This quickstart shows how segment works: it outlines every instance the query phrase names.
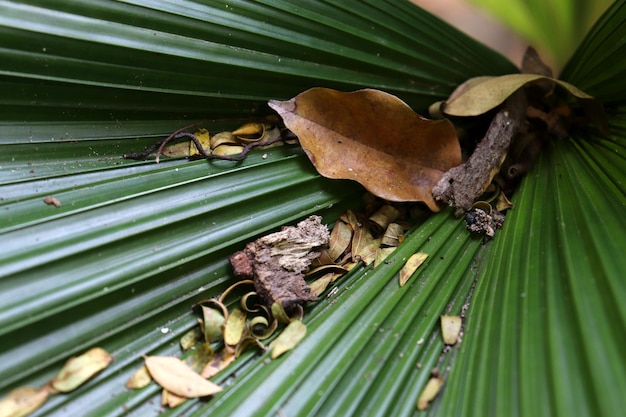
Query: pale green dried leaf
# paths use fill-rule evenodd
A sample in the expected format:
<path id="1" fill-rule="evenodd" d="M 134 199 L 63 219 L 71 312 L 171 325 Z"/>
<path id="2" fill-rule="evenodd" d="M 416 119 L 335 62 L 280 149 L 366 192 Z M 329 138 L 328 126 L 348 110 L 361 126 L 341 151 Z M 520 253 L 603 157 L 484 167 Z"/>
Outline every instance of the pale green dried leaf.
<path id="1" fill-rule="evenodd" d="M 51 381 L 51 385 L 56 391 L 63 392 L 68 392 L 75 389 L 104 369 L 113 361 L 113 357 L 102 348 L 97 347 L 89 350 L 83 354 L 77 357 L 70 358 L 55 378 Z"/>

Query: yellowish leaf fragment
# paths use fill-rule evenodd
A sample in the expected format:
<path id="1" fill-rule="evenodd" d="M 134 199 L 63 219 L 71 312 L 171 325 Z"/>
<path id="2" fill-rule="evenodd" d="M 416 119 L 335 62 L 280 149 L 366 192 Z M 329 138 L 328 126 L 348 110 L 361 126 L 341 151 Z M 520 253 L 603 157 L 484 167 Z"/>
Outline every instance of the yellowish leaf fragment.
<path id="1" fill-rule="evenodd" d="M 202 330 L 198 327 L 194 327 L 188 331 L 183 335 L 179 341 L 182 350 L 185 351 L 193 347 L 198 341 L 202 339 Z"/>
<path id="2" fill-rule="evenodd" d="M 430 402 L 436 397 L 440 390 L 443 383 L 443 378 L 439 377 L 431 377 L 422 391 L 418 399 L 417 404 L 417 409 L 420 411 L 426 410 L 428 407 Z"/>
<path id="3" fill-rule="evenodd" d="M 380 231 L 385 230 L 391 222 L 397 219 L 399 215 L 399 211 L 394 207 L 390 205 L 384 205 L 368 218 L 373 222 L 380 227 Z"/>
<path id="4" fill-rule="evenodd" d="M 186 401 L 186 397 L 179 396 L 165 389 L 162 389 L 161 404 L 163 406 L 167 406 L 170 408 L 174 408 Z"/>
<path id="5" fill-rule="evenodd" d="M 104 369 L 113 361 L 113 357 L 102 348 L 97 347 L 92 349 L 77 357 L 70 358 L 58 374 L 51 382 L 51 386 L 58 392 L 68 392 L 75 389 Z"/>
<path id="6" fill-rule="evenodd" d="M 192 354 L 184 358 L 184 363 L 190 367 L 193 371 L 198 372 L 202 370 L 212 359 L 214 354 L 213 350 L 209 343 L 201 343 L 203 344 L 198 344 Z"/>
<path id="7" fill-rule="evenodd" d="M 375 260 L 374 265 L 375 268 L 382 264 L 387 257 L 397 248 L 394 247 L 382 247 L 378 249 Z"/>
<path id="8" fill-rule="evenodd" d="M 142 365 L 128 380 L 125 385 L 126 388 L 131 389 L 140 389 L 145 387 L 150 384 L 152 379 L 150 375 L 146 366 Z"/>
<path id="9" fill-rule="evenodd" d="M 215 342 L 221 340 L 223 336 L 222 329 L 225 323 L 225 319 L 220 310 L 202 305 L 201 307 L 203 315 L 203 330 L 205 341 L 209 343 Z"/>
<path id="10" fill-rule="evenodd" d="M 239 145 L 234 135 L 230 132 L 219 132 L 211 137 L 210 142 L 210 146 L 212 150 L 213 150 L 219 146 L 224 144 L 231 145 Z"/>
<path id="11" fill-rule="evenodd" d="M 350 244 L 352 237 L 352 231 L 351 227 L 341 221 L 337 221 L 331 233 L 329 244 L 328 254 L 333 261 L 339 258 L 343 254 Z"/>
<path id="12" fill-rule="evenodd" d="M 365 227 L 357 227 L 354 232 L 352 243 L 352 258 L 354 262 L 363 261 L 367 266 L 375 260 L 377 251 L 380 246 L 380 239 L 374 239 L 369 229 Z"/>
<path id="13" fill-rule="evenodd" d="M 290 318 L 285 311 L 282 305 L 278 302 L 274 302 L 271 307 L 271 312 L 273 317 L 279 322 L 285 324 L 289 323 L 291 320 Z"/>
<path id="14" fill-rule="evenodd" d="M 403 228 L 400 224 L 396 223 L 390 223 L 387 227 L 381 241 L 381 246 L 386 246 L 397 247 L 403 242 L 404 238 L 404 232 Z"/>
<path id="15" fill-rule="evenodd" d="M 179 359 L 174 357 L 168 357 L 146 356 L 145 359 L 146 366 L 153 379 L 163 388 L 179 396 L 187 398 L 195 398 L 213 395 L 223 389 L 219 386 L 205 379 L 195 372 Z"/>
<path id="16" fill-rule="evenodd" d="M 334 273 L 328 273 L 312 282 L 311 282 L 309 286 L 312 294 L 319 297 L 326 289 L 333 279 Z"/>
<path id="17" fill-rule="evenodd" d="M 202 147 L 205 152 L 209 153 L 210 147 L 210 136 L 208 130 L 204 129 L 200 129 L 194 133 L 194 134 L 200 143 Z M 191 141 L 189 143 L 189 156 L 200 155 L 200 153 L 197 148 L 195 144 Z"/>
<path id="18" fill-rule="evenodd" d="M 400 278 L 399 280 L 400 286 L 404 286 L 413 274 L 423 263 L 429 255 L 425 253 L 419 252 L 410 257 L 400 272 Z"/>
<path id="19" fill-rule="evenodd" d="M 210 378 L 214 376 L 227 367 L 231 363 L 235 360 L 235 354 L 233 350 L 224 349 L 213 357 L 212 361 L 208 363 L 205 367 L 199 374 L 204 378 Z"/>
<path id="20" fill-rule="evenodd" d="M 238 309 L 234 309 L 230 314 L 226 320 L 224 330 L 224 341 L 226 345 L 231 346 L 236 346 L 242 338 L 244 332 L 246 320 L 246 314 L 242 311 Z"/>
<path id="21" fill-rule="evenodd" d="M 0 400 L 0 417 L 24 417 L 36 410 L 44 404 L 50 395 L 49 387 L 45 386 L 39 389 L 31 387 L 26 386 L 17 388 L 12 391 L 5 397 Z"/>
<path id="22" fill-rule="evenodd" d="M 460 316 L 453 316 L 441 315 L 440 319 L 442 335 L 443 340 L 446 345 L 453 345 L 457 343 L 461 328 L 462 324 L 462 320 Z"/>
<path id="23" fill-rule="evenodd" d="M 270 344 L 271 352 L 270 356 L 273 359 L 277 358 L 284 353 L 292 349 L 305 337 L 307 329 L 305 324 L 299 320 L 295 320 L 290 322 L 287 326 L 275 340 Z"/>

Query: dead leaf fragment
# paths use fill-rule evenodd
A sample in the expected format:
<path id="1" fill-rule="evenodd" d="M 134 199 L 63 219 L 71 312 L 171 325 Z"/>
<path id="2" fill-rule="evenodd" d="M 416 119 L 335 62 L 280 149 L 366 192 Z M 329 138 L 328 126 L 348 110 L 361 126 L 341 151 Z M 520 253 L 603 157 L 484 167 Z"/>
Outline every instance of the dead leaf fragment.
<path id="1" fill-rule="evenodd" d="M 457 343 L 461 328 L 462 324 L 462 320 L 460 316 L 453 316 L 441 315 L 440 320 L 442 335 L 443 340 L 446 345 L 454 345 Z"/>
<path id="2" fill-rule="evenodd" d="M 179 396 L 165 389 L 162 390 L 161 405 L 163 406 L 167 406 L 170 408 L 174 408 L 186 401 L 186 397 Z"/>
<path id="3" fill-rule="evenodd" d="M 0 400 L 0 417 L 24 417 L 36 410 L 44 404 L 50 395 L 49 387 L 45 386 L 39 389 L 31 387 L 26 386 L 17 388 L 12 391 L 5 397 Z"/>
<path id="4" fill-rule="evenodd" d="M 299 320 L 292 320 L 281 333 L 272 343 L 270 346 L 272 350 L 270 355 L 272 359 L 278 358 L 280 356 L 284 353 L 294 348 L 305 336 L 307 330 L 306 325 Z"/>
<path id="5" fill-rule="evenodd" d="M 131 389 L 140 389 L 145 387 L 151 383 L 152 379 L 145 365 L 142 365 L 128 380 L 125 385 L 126 388 Z"/>
<path id="6" fill-rule="evenodd" d="M 331 232 L 329 244 L 328 254 L 333 261 L 339 258 L 349 246 L 352 238 L 352 229 L 348 225 L 341 221 L 337 221 Z"/>
<path id="7" fill-rule="evenodd" d="M 422 265 L 429 255 L 425 253 L 419 252 L 412 255 L 407 261 L 403 267 L 400 272 L 400 276 L 399 280 L 400 286 L 404 286 L 409 279 L 417 269 L 418 267 Z"/>
<path id="8" fill-rule="evenodd" d="M 222 328 L 225 322 L 224 316 L 220 310 L 202 305 L 203 321 L 203 330 L 205 341 L 208 343 L 210 343 L 221 340 L 223 336 L 222 332 Z"/>
<path id="9" fill-rule="evenodd" d="M 57 199 L 53 197 L 49 196 L 48 196 L 43 199 L 44 204 L 53 205 L 56 207 L 60 207 L 61 206 L 61 202 Z"/>
<path id="10" fill-rule="evenodd" d="M 217 354 L 213 357 L 212 361 L 208 363 L 200 373 L 203 378 L 210 378 L 214 376 L 227 367 L 231 363 L 235 360 L 235 352 L 231 350 L 223 349 Z"/>
<path id="11" fill-rule="evenodd" d="M 89 350 L 83 354 L 77 357 L 70 358 L 58 374 L 51 382 L 51 386 L 58 392 L 68 392 L 75 389 L 104 369 L 113 361 L 113 357 L 102 348 L 97 347 Z"/>
<path id="12" fill-rule="evenodd" d="M 226 320 L 224 327 L 224 340 L 225 344 L 229 346 L 233 346 L 237 345 L 242 338 L 244 333 L 246 318 L 246 314 L 242 311 L 238 309 L 234 309 L 230 314 Z"/>
<path id="13" fill-rule="evenodd" d="M 310 160 L 322 176 L 335 179 L 350 179 L 359 182 L 372 193 L 388 201 L 423 201 L 433 211 L 440 210 L 429 192 L 444 172 L 461 163 L 461 151 L 454 127 L 449 120 L 427 120 L 418 115 L 405 103 L 393 95 L 378 90 L 368 89 L 347 93 L 323 88 L 312 88 L 287 101 L 270 101 L 269 106 L 279 113 L 287 127 L 297 135 Z"/>
<path id="14" fill-rule="evenodd" d="M 179 342 L 182 350 L 185 351 L 191 348 L 202 338 L 203 334 L 201 329 L 197 327 L 194 327 L 181 336 Z"/>
<path id="15" fill-rule="evenodd" d="M 417 404 L 417 409 L 420 411 L 428 409 L 429 404 L 438 394 L 443 383 L 443 378 L 439 377 L 431 377 L 422 391 L 418 399 Z"/>
<path id="16" fill-rule="evenodd" d="M 146 356 L 145 361 L 146 366 L 152 377 L 161 387 L 179 396 L 187 398 L 195 398 L 213 395 L 221 391 L 221 387 L 205 379 L 195 372 L 179 359 L 174 357 L 168 357 Z"/>

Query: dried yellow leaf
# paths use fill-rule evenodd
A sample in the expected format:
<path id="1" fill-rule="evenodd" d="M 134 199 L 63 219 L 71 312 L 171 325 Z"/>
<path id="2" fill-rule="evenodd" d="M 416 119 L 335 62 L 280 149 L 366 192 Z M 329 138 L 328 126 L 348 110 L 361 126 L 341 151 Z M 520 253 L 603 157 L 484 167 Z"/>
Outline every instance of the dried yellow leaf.
<path id="1" fill-rule="evenodd" d="M 210 148 L 213 150 L 219 146 L 223 144 L 235 145 L 239 145 L 234 135 L 230 132 L 220 132 L 211 137 L 210 143 Z"/>
<path id="2" fill-rule="evenodd" d="M 273 359 L 277 358 L 284 353 L 292 349 L 305 337 L 307 329 L 305 324 L 299 320 L 295 320 L 290 322 L 277 338 L 270 344 L 271 352 L 270 356 Z"/>
<path id="3" fill-rule="evenodd" d="M 385 230 L 391 222 L 397 219 L 399 215 L 399 211 L 394 207 L 390 205 L 384 205 L 373 214 L 369 219 L 370 220 L 380 227 L 380 231 Z"/>
<path id="4" fill-rule="evenodd" d="M 165 389 L 162 389 L 161 404 L 163 406 L 167 406 L 170 408 L 174 408 L 186 401 L 186 397 L 179 396 Z"/>
<path id="5" fill-rule="evenodd" d="M 209 153 L 208 152 L 210 148 L 210 137 L 209 132 L 205 129 L 199 129 L 198 131 L 194 132 L 194 136 L 197 138 L 205 152 Z M 189 143 L 189 156 L 201 155 L 197 148 L 195 144 L 191 141 Z"/>
<path id="6" fill-rule="evenodd" d="M 404 286 L 409 279 L 414 273 L 423 263 L 429 255 L 425 253 L 419 252 L 409 258 L 400 272 L 400 278 L 399 280 L 400 286 Z"/>
<path id="7" fill-rule="evenodd" d="M 443 383 L 443 378 L 439 377 L 431 377 L 422 391 L 418 399 L 417 404 L 417 409 L 420 411 L 424 410 L 428 408 L 430 402 L 437 396 Z"/>
<path id="8" fill-rule="evenodd" d="M 150 384 L 152 379 L 150 375 L 146 366 L 142 365 L 137 371 L 133 373 L 124 386 L 129 389 L 140 389 L 145 387 Z"/>
<path id="9" fill-rule="evenodd" d="M 335 273 L 328 273 L 312 282 L 311 282 L 309 286 L 312 294 L 319 297 L 326 289 L 331 282 Z"/>
<path id="10" fill-rule="evenodd" d="M 189 349 L 195 345 L 197 341 L 201 340 L 203 335 L 202 330 L 198 327 L 194 327 L 188 331 L 180 338 L 179 342 L 182 350 L 185 351 Z"/>
<path id="11" fill-rule="evenodd" d="M 350 244 L 352 237 L 353 233 L 351 227 L 341 221 L 337 221 L 335 225 L 332 230 L 330 237 L 328 253 L 330 257 L 333 261 L 339 258 L 343 254 Z"/>
<path id="12" fill-rule="evenodd" d="M 195 372 L 179 359 L 174 357 L 168 357 L 146 356 L 145 359 L 146 366 L 153 379 L 163 388 L 177 395 L 187 398 L 195 398 L 213 395 L 223 389 L 219 386 L 205 379 Z"/>
<path id="13" fill-rule="evenodd" d="M 222 370 L 226 368 L 229 364 L 233 362 L 235 358 L 235 353 L 231 350 L 224 349 L 213 357 L 212 361 L 208 363 L 200 373 L 201 376 L 205 378 L 210 378 L 214 376 Z"/>
<path id="14" fill-rule="evenodd" d="M 381 246 L 387 246 L 396 247 L 400 245 L 404 239 L 403 227 L 397 223 L 390 223 L 387 227 L 381 241 Z"/>
<path id="15" fill-rule="evenodd" d="M 201 307 L 203 315 L 203 328 L 204 338 L 207 343 L 215 342 L 221 340 L 223 336 L 222 331 L 225 321 L 225 319 L 220 310 L 202 305 Z"/>
<path id="16" fill-rule="evenodd" d="M 443 342 L 448 345 L 453 345 L 457 343 L 461 328 L 462 324 L 462 320 L 460 316 L 454 316 L 440 315 L 440 320 Z"/>
<path id="17" fill-rule="evenodd" d="M 380 239 L 373 238 L 372 234 L 368 228 L 364 226 L 365 227 L 357 227 L 354 232 L 352 242 L 352 258 L 354 262 L 362 261 L 366 266 L 375 261 L 377 251 L 380 246 Z"/>
<path id="18" fill-rule="evenodd" d="M 58 392 L 68 392 L 75 389 L 104 369 L 113 361 L 113 357 L 102 348 L 97 347 L 92 349 L 77 357 L 70 358 L 58 374 L 51 382 L 51 386 Z"/>
<path id="19" fill-rule="evenodd" d="M 184 363 L 190 367 L 193 371 L 198 372 L 202 370 L 212 359 L 214 355 L 213 349 L 212 349 L 210 344 L 206 343 L 202 343 L 197 345 L 192 354 L 184 358 Z"/>
<path id="20" fill-rule="evenodd" d="M 216 155 L 235 155 L 240 153 L 243 152 L 244 146 L 240 145 L 223 144 L 218 146 L 213 150 L 213 154 Z"/>
<path id="21" fill-rule="evenodd" d="M 394 251 L 395 251 L 396 247 L 382 247 L 378 249 L 375 260 L 374 265 L 375 268 L 382 264 L 387 257 Z"/>
<path id="22" fill-rule="evenodd" d="M 226 345 L 231 346 L 236 346 L 242 338 L 244 332 L 246 320 L 246 314 L 242 311 L 238 309 L 234 309 L 230 314 L 226 320 L 224 327 L 224 341 Z"/>
<path id="23" fill-rule="evenodd" d="M 290 318 L 285 311 L 282 305 L 278 302 L 274 302 L 271 307 L 271 312 L 273 317 L 279 322 L 285 324 L 289 323 L 291 320 Z"/>
<path id="24" fill-rule="evenodd" d="M 17 388 L 12 391 L 5 397 L 0 400 L 0 417 L 24 417 L 36 410 L 44 404 L 48 398 L 50 394 L 49 388 L 46 386 L 39 389 L 31 387 L 26 386 Z"/>
<path id="25" fill-rule="evenodd" d="M 253 122 L 244 124 L 237 129 L 231 133 L 235 136 L 249 136 L 253 135 L 258 136 L 262 135 L 265 129 L 265 125 L 263 123 Z"/>

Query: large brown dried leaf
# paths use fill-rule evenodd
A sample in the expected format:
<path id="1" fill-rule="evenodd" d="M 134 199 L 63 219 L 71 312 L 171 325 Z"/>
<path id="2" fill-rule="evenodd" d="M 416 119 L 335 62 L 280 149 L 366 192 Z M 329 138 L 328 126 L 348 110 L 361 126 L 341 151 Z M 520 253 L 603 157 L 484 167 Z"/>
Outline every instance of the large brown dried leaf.
<path id="1" fill-rule="evenodd" d="M 283 119 L 287 127 L 297 135 L 302 146 L 320 174 L 328 178 L 356 180 L 374 194 L 388 201 L 423 201 L 433 211 L 440 210 L 430 192 L 445 171 L 461 163 L 461 152 L 454 126 L 447 120 L 432 121 L 422 118 L 405 103 L 396 97 L 378 90 L 368 89 L 347 93 L 321 88 L 313 88 L 302 93 L 290 100 L 282 102 L 273 100 L 268 103 Z"/>

